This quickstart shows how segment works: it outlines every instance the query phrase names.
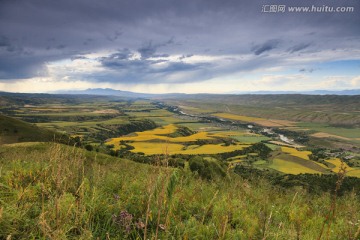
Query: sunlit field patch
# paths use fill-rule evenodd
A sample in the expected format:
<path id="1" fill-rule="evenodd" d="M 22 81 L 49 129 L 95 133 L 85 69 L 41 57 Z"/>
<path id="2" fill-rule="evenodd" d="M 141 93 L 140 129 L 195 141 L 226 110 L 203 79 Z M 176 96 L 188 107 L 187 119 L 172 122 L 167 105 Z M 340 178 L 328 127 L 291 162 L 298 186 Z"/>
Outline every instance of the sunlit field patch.
<path id="1" fill-rule="evenodd" d="M 312 161 L 309 159 L 309 155 L 313 153 L 309 151 L 300 151 L 294 148 L 286 147 L 281 147 L 282 152 L 290 154 L 292 156 L 300 158 L 304 160 L 307 160 L 312 162 L 325 169 L 327 169 L 329 168 L 322 163 L 316 162 L 317 161 Z"/>
<path id="2" fill-rule="evenodd" d="M 242 149 L 249 146 L 249 145 L 238 144 L 236 145 L 225 146 L 221 144 L 205 144 L 207 145 L 203 145 L 197 148 L 192 149 L 188 149 L 184 151 L 178 152 L 176 153 L 189 154 L 215 154 L 220 153 L 229 152 Z"/>
<path id="3" fill-rule="evenodd" d="M 309 160 L 309 155 L 313 153 L 309 151 L 300 151 L 294 148 L 286 147 L 281 147 L 282 152 L 288 153 L 294 156 L 307 160 Z"/>
<path id="4" fill-rule="evenodd" d="M 173 143 L 167 143 L 145 142 L 135 142 L 129 144 L 136 148 L 130 151 L 134 152 L 138 152 L 137 153 L 141 152 L 147 155 L 160 154 L 170 154 L 168 155 L 177 154 L 185 154 L 189 155 L 202 154 L 214 154 L 233 151 L 236 150 L 240 150 L 244 148 L 249 146 L 247 145 L 235 145 L 225 146 L 221 144 L 208 144 L 200 146 L 192 145 L 188 147 L 181 144 Z"/>
<path id="5" fill-rule="evenodd" d="M 111 139 L 108 143 L 109 144 L 117 144 L 115 143 L 122 141 L 120 140 L 127 141 L 131 141 L 140 142 L 147 141 L 160 140 L 162 141 L 178 143 L 183 142 L 191 142 L 195 141 L 199 139 L 212 139 L 212 137 L 206 132 L 199 132 L 189 136 L 173 138 L 166 136 L 167 135 L 175 132 L 177 128 L 174 124 L 170 124 L 163 127 L 160 127 L 153 130 L 150 130 L 142 132 L 136 132 L 136 135 L 132 136 L 127 136 L 116 138 Z"/>
<path id="6" fill-rule="evenodd" d="M 172 143 L 163 143 L 143 142 L 133 142 L 135 143 L 131 143 L 131 145 L 136 148 L 130 151 L 135 152 L 141 152 L 147 155 L 162 154 L 174 154 L 181 151 L 184 145 Z"/>
<path id="7" fill-rule="evenodd" d="M 333 159 L 325 160 L 328 162 L 334 165 L 336 167 L 331 169 L 331 170 L 336 173 L 339 172 L 341 166 L 343 163 L 345 168 L 346 166 L 346 171 L 348 172 L 356 170 L 356 169 L 350 167 L 344 162 L 343 162 L 338 158 L 331 158 Z"/>
<path id="8" fill-rule="evenodd" d="M 147 155 L 154 154 L 214 154 L 233 151 L 236 150 L 240 150 L 250 145 L 236 143 L 226 146 L 223 143 L 219 144 L 213 144 L 195 145 L 196 140 L 217 140 L 218 138 L 225 137 L 227 138 L 237 133 L 233 131 L 226 131 L 214 133 L 204 132 L 198 132 L 189 136 L 184 136 L 172 138 L 166 135 L 173 133 L 177 130 L 177 126 L 173 124 L 168 125 L 151 130 L 142 132 L 137 132 L 129 136 L 114 138 L 107 142 L 108 145 L 113 144 L 115 149 L 120 149 L 120 141 L 126 141 L 135 148 L 131 152 L 142 152 Z M 190 143 L 194 142 L 194 144 L 185 144 L 183 143 Z"/>
<path id="9" fill-rule="evenodd" d="M 272 163 L 269 167 L 281 172 L 289 174 L 294 174 L 309 173 L 313 174 L 318 173 L 321 173 L 317 171 L 309 168 L 308 168 L 300 164 L 282 159 L 276 158 L 272 161 Z"/>
<path id="10" fill-rule="evenodd" d="M 346 174 L 347 176 L 351 176 L 360 178 L 360 169 L 352 169 L 354 170 L 349 170 Z"/>

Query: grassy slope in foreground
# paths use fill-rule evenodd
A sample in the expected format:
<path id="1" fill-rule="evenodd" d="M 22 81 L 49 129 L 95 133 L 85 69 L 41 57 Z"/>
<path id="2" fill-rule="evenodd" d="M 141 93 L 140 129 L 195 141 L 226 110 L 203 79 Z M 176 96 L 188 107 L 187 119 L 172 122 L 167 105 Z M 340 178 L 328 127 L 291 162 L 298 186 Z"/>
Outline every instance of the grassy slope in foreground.
<path id="1" fill-rule="evenodd" d="M 231 175 L 224 179 L 210 182 L 202 180 L 185 170 L 149 166 L 109 156 L 57 144 L 40 143 L 14 144 L 0 147 L 0 238 L 25 239 L 45 238 L 50 239 L 156 239 L 296 239 L 313 239 L 321 234 L 321 229 L 329 211 L 331 203 L 329 194 L 311 195 L 300 189 L 279 190 L 263 179 L 251 182 L 244 181 L 237 175 Z M 331 218 L 325 226 L 324 235 L 329 233 L 329 239 L 347 239 L 357 234 L 360 208 L 360 201 L 354 193 L 337 198 L 337 209 L 334 222 Z"/>

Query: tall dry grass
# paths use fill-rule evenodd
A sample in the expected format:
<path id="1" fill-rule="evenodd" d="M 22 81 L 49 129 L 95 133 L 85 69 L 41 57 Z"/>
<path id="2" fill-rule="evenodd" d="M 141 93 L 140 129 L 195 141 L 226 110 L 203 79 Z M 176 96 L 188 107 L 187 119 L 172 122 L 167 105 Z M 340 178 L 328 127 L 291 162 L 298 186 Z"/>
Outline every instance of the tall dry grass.
<path id="1" fill-rule="evenodd" d="M 314 195 L 301 188 L 283 189 L 272 186 L 270 182 L 260 178 L 250 182 L 228 172 L 232 176 L 224 179 L 203 180 L 186 167 L 182 170 L 168 167 L 167 159 L 159 158 L 158 166 L 150 166 L 58 144 L 36 144 L 27 146 L 0 147 L 0 239 L 317 239 L 359 239 L 360 209 L 359 197 L 354 193 L 335 197 L 329 193 Z"/>

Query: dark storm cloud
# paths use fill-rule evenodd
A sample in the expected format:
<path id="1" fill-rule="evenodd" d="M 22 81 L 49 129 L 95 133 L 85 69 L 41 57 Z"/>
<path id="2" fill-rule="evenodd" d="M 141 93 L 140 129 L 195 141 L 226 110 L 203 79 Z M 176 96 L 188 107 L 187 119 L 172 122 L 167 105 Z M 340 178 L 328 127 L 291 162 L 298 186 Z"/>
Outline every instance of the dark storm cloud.
<path id="1" fill-rule="evenodd" d="M 116 59 L 102 58 L 101 60 L 101 64 L 106 67 L 115 70 L 133 70 L 135 69 L 141 71 L 146 71 L 148 68 L 149 64 L 151 64 L 151 61 L 145 60 L 133 60 L 129 61 L 122 59 Z"/>
<path id="2" fill-rule="evenodd" d="M 3 36 L 1 36 L 0 39 L 0 47 L 9 47 L 10 45 L 10 43 L 7 37 Z"/>
<path id="3" fill-rule="evenodd" d="M 143 59 L 146 59 L 152 57 L 167 57 L 170 55 L 166 54 L 155 54 L 158 48 L 173 44 L 174 43 L 174 39 L 172 37 L 171 39 L 165 42 L 157 44 L 153 44 L 153 42 L 151 41 L 147 44 L 138 49 L 138 51 L 141 55 L 142 60 Z"/>
<path id="4" fill-rule="evenodd" d="M 286 66 L 286 56 L 277 59 L 275 54 L 284 53 L 289 55 L 302 54 L 315 46 L 318 53 L 335 49 L 360 49 L 360 33 L 358 25 L 360 21 L 360 1 L 356 0 L 339 1 L 319 0 L 310 3 L 316 5 L 343 5 L 355 7 L 355 13 L 290 13 L 268 14 L 260 12 L 265 2 L 246 0 L 242 1 L 236 0 L 185 0 L 181 1 L 165 0 L 139 0 L 129 1 L 107 0 L 67 0 L 57 1 L 35 0 L 18 0 L 14 1 L 0 1 L 0 79 L 18 79 L 46 75 L 46 63 L 62 60 L 87 60 L 87 54 L 92 53 L 96 55 L 92 60 L 98 62 L 104 69 L 102 73 L 89 73 L 94 81 L 149 81 L 148 79 L 165 82 L 171 81 L 176 73 L 193 74 L 193 81 L 202 81 L 220 73 L 226 75 L 238 71 L 246 71 L 263 68 L 275 63 L 281 63 Z M 235 56 L 231 62 L 223 59 L 214 63 L 205 59 L 195 63 L 189 60 L 199 55 L 206 55 L 211 57 L 252 55 L 251 59 L 244 61 Z M 305 5 L 309 2 L 296 2 L 285 0 L 280 0 L 275 4 L 294 5 Z M 134 54 L 139 54 L 140 58 L 134 58 Z M 169 59 L 176 55 L 178 60 Z M 96 53 L 102 53 L 99 58 Z M 152 74 L 147 79 L 146 74 Z"/>
<path id="5" fill-rule="evenodd" d="M 138 49 L 138 51 L 141 55 L 142 59 L 146 59 L 151 57 L 155 54 L 156 50 L 157 47 L 152 45 L 151 42 L 146 46 L 144 46 Z"/>
<path id="6" fill-rule="evenodd" d="M 112 54 L 108 57 L 101 58 L 104 60 L 126 60 L 132 57 L 133 55 L 133 53 L 127 48 L 124 49 Z"/>
<path id="7" fill-rule="evenodd" d="M 167 66 L 164 68 L 160 69 L 161 72 L 172 72 L 185 71 L 189 71 L 193 70 L 198 69 L 207 65 L 208 64 L 203 63 L 199 64 L 190 64 L 182 62 L 174 62 L 172 63 L 171 63 Z"/>
<path id="8" fill-rule="evenodd" d="M 182 62 L 174 62 L 164 59 L 148 59 L 155 56 L 167 57 L 162 55 L 156 54 L 154 50 L 151 55 L 141 55 L 141 58 L 133 59 L 134 55 L 129 49 L 123 49 L 106 57 L 102 57 L 98 59 L 102 66 L 111 71 L 107 74 L 102 74 L 101 81 L 105 79 L 109 82 L 122 82 L 131 81 L 131 83 L 151 82 L 156 83 L 164 82 L 164 78 L 179 73 L 179 72 L 200 71 L 209 66 L 209 63 L 199 63 L 193 64 Z M 192 81 L 191 79 L 179 79 L 171 82 L 181 83 Z"/>
<path id="9" fill-rule="evenodd" d="M 169 63 L 168 65 L 158 69 L 151 67 L 151 63 L 147 63 L 141 60 L 137 61 L 119 63 L 111 65 L 111 71 L 105 71 L 101 73 L 94 73 L 85 76 L 92 81 L 97 82 L 122 83 L 129 84 L 137 84 L 144 83 L 148 84 L 169 83 L 192 83 L 194 82 L 193 78 L 189 77 L 177 77 L 178 74 L 186 74 L 186 76 L 190 76 L 194 77 L 200 81 L 204 81 L 208 79 L 211 79 L 212 75 L 207 71 L 202 68 L 208 64 L 197 64 L 175 63 Z M 124 69 L 126 66 L 126 72 Z M 163 79 L 166 78 L 166 81 Z"/>
<path id="10" fill-rule="evenodd" d="M 44 64 L 42 59 L 35 59 L 32 57 L 22 57 L 24 58 L 13 60 L 15 59 L 7 58 L 9 59 L 0 58 L 0 81 L 2 80 L 13 79 L 23 79 L 30 78 L 36 76 L 44 76 L 47 74 L 47 70 Z"/>

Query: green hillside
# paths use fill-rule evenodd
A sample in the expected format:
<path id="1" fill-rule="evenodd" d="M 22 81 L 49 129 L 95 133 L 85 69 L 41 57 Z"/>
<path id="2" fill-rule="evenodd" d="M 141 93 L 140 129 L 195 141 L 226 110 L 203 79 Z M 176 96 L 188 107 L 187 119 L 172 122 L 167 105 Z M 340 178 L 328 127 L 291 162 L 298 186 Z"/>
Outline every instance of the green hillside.
<path id="1" fill-rule="evenodd" d="M 58 144 L 46 143 L 19 143 L 0 146 L 0 239 L 318 239 L 359 239 L 360 201 L 355 193 L 347 193 L 334 199 L 331 194 L 326 192 L 310 193 L 299 187 L 284 188 L 275 186 L 269 181 L 261 177 L 244 179 L 233 173 L 228 172 L 226 177 L 212 180 L 204 180 L 197 174 L 190 171 L 188 166 L 182 169 L 146 165 L 106 155 Z M 337 186 L 341 188 L 341 177 Z"/>
<path id="2" fill-rule="evenodd" d="M 13 118 L 2 115 L 0 115 L 0 144 L 5 144 L 21 142 L 40 142 L 55 141 L 53 140 L 59 141 L 61 140 L 66 142 L 67 138 L 61 134 L 50 130 L 44 129 L 32 124 Z"/>
<path id="3" fill-rule="evenodd" d="M 333 125 L 351 127 L 360 127 L 360 107 L 359 103 L 360 99 L 360 95 L 350 96 L 324 95 L 325 96 L 315 95 L 285 94 L 281 95 L 214 95 L 191 95 L 170 99 L 166 99 L 165 101 L 175 105 L 179 105 L 189 107 L 216 112 L 224 112 L 255 117 L 289 120 L 295 121 L 321 123 L 325 123 Z"/>

